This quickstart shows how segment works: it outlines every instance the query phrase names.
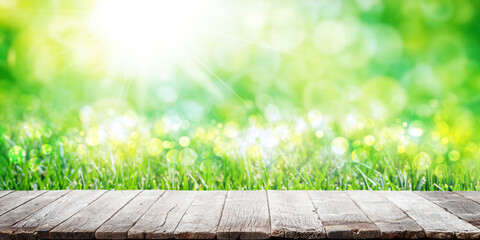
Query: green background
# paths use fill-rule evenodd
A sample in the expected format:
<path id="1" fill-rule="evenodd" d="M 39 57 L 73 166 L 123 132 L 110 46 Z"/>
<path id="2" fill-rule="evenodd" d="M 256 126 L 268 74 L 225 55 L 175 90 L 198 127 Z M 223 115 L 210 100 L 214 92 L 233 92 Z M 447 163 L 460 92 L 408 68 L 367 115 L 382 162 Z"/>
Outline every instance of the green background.
<path id="1" fill-rule="evenodd" d="M 364 189 L 479 190 L 480 122 L 480 21 L 478 1 L 201 1 L 197 4 L 182 0 L 177 4 L 127 1 L 112 3 L 105 1 L 18 1 L 2 0 L 0 8 L 0 189 L 151 189 Z M 113 15 L 95 17 L 102 2 Z"/>

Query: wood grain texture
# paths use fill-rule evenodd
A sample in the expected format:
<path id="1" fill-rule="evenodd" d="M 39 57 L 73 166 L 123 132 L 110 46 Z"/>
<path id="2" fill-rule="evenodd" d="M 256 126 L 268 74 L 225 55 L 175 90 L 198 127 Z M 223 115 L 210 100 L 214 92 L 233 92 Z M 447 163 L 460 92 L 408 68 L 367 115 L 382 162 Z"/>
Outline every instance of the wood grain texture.
<path id="1" fill-rule="evenodd" d="M 89 191 L 77 190 L 73 190 L 40 210 L 34 214 L 14 225 L 15 230 L 15 236 L 17 240 L 33 240 L 38 238 L 41 239 L 49 239 L 49 231 L 72 216 L 92 202 L 108 191 L 103 190 Z"/>
<path id="2" fill-rule="evenodd" d="M 48 191 L 16 191 L 14 192 L 9 194 L 1 198 L 0 199 L 0 216 L 13 209 L 47 192 Z"/>
<path id="3" fill-rule="evenodd" d="M 480 203 L 480 192 L 478 191 L 461 191 L 457 192 L 454 192 L 454 193 L 462 196 L 475 202 Z"/>
<path id="4" fill-rule="evenodd" d="M 95 239 L 127 239 L 127 235 L 128 231 L 147 211 L 162 195 L 166 191 L 162 190 L 147 190 L 142 192 L 126 205 L 111 218 L 100 226 L 100 228 L 96 230 L 95 235 Z"/>
<path id="5" fill-rule="evenodd" d="M 480 192 L 392 192 L 370 191 L 214 191 L 201 192 L 191 191 L 106 191 L 102 190 L 90 191 L 0 191 L 0 240 L 73 239 L 168 239 L 252 239 L 283 238 L 380 238 L 454 238 L 465 239 L 480 238 L 480 206 Z"/>
<path id="6" fill-rule="evenodd" d="M 1 198 L 11 193 L 13 191 L 2 191 L 4 190 L 0 191 L 0 198 Z"/>
<path id="7" fill-rule="evenodd" d="M 270 211 L 272 237 L 290 238 L 297 239 L 314 239 L 325 238 L 326 236 L 324 228 L 318 216 L 315 212 L 315 208 L 307 192 L 305 191 L 271 191 L 267 191 Z"/>
<path id="8" fill-rule="evenodd" d="M 128 239 L 169 239 L 174 238 L 174 231 L 191 203 L 197 192 L 193 191 L 166 191 L 158 201 L 144 214 L 128 232 Z"/>
<path id="9" fill-rule="evenodd" d="M 415 192 L 420 195 L 441 207 L 445 209 L 449 212 L 468 222 L 477 227 L 480 227 L 480 204 L 456 194 L 452 194 L 451 192 Z"/>
<path id="10" fill-rule="evenodd" d="M 60 191 L 49 191 L 33 199 L 10 211 L 6 213 L 0 217 L 0 239 L 10 239 L 13 235 L 14 229 L 13 225 L 23 219 L 28 217 L 57 199 L 69 192 L 65 190 Z"/>
<path id="11" fill-rule="evenodd" d="M 271 231 L 268 204 L 266 192 L 267 191 L 260 190 L 256 191 L 229 191 L 226 200 L 221 220 L 217 229 L 217 239 L 269 239 Z"/>
<path id="12" fill-rule="evenodd" d="M 468 239 L 476 238 L 480 237 L 480 230 L 467 222 L 448 212 L 442 208 L 413 192 L 403 191 L 394 192 L 394 191 L 379 192 L 399 207 L 409 216 L 419 224 L 424 230 L 427 237 L 432 238 L 445 239 L 457 237 L 457 238 Z"/>
<path id="13" fill-rule="evenodd" d="M 325 228 L 328 238 L 339 239 L 351 239 L 380 238 L 380 231 L 355 204 L 345 192 L 337 191 L 308 191 L 318 214 Z"/>
<path id="14" fill-rule="evenodd" d="M 203 192 L 198 192 L 193 201 L 180 222 L 175 231 L 175 238 L 180 239 L 215 239 L 217 227 L 221 217 L 227 193 L 226 191 L 201 191 Z"/>
<path id="15" fill-rule="evenodd" d="M 95 230 L 101 226 L 105 222 L 137 195 L 141 191 L 134 190 L 132 191 L 110 191 L 105 194 L 81 210 L 64 222 L 52 229 L 49 233 L 49 239 L 93 239 L 95 234 Z"/>
<path id="16" fill-rule="evenodd" d="M 386 239 L 392 239 L 396 238 L 401 239 L 416 239 L 425 237 L 423 230 L 415 221 L 410 218 L 399 208 L 394 204 L 376 192 L 374 191 L 347 191 L 347 193 L 356 204 L 381 231 L 381 238 Z"/>

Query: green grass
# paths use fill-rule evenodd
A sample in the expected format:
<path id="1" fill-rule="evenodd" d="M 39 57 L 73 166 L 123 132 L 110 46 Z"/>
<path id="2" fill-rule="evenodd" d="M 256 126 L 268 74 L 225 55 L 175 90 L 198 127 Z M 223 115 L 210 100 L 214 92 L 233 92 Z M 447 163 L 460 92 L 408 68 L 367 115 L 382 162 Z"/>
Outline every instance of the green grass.
<path id="1" fill-rule="evenodd" d="M 257 123 L 240 128 L 230 123 L 224 124 L 216 123 L 198 126 L 176 125 L 164 118 L 149 122 L 142 120 L 131 112 L 126 115 L 110 116 L 99 122 L 83 122 L 79 127 L 71 127 L 73 121 L 66 126 L 51 127 L 32 120 L 3 126 L 0 163 L 0 189 L 26 190 L 31 189 L 184 189 L 206 190 L 223 189 L 321 189 L 344 190 L 350 189 L 403 190 L 479 190 L 480 186 L 478 155 L 478 150 L 472 141 L 459 149 L 452 146 L 453 137 L 447 144 L 448 137 L 440 138 L 433 133 L 436 129 L 424 129 L 422 136 L 414 137 L 409 134 L 409 127 L 406 122 L 398 121 L 390 126 L 367 125 L 362 129 L 355 128 L 338 140 L 339 131 L 325 123 L 321 125 L 323 136 L 306 119 L 304 129 L 298 129 L 298 121 L 302 122 L 303 118 L 294 122 L 283 121 L 261 125 Z"/>

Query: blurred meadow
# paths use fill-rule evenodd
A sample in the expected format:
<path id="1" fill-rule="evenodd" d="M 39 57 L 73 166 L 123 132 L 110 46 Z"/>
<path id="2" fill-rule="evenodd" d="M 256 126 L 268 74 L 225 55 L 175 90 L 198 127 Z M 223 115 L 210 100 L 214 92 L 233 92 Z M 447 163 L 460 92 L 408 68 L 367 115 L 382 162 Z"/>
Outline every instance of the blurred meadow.
<path id="1" fill-rule="evenodd" d="M 189 189 L 202 190 L 225 189 L 307 189 L 480 190 L 480 1 L 421 1 L 381 0 L 221 1 L 88 0 L 0 0 L 0 189 Z"/>

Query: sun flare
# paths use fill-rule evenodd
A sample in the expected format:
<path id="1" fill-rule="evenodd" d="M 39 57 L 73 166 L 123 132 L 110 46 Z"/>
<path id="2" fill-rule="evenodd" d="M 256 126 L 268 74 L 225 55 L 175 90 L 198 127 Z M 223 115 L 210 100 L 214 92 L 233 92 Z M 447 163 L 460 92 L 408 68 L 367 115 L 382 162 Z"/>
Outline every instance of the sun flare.
<path id="1" fill-rule="evenodd" d="M 196 1 L 167 1 L 143 0 L 139 1 L 129 0 L 100 0 L 92 15 L 91 21 L 94 30 L 100 38 L 107 42 L 113 59 L 122 68 L 133 63 L 138 64 L 149 64 L 153 62 L 162 62 L 167 65 L 182 60 L 183 56 L 201 40 L 201 33 L 208 20 L 205 16 L 209 10 L 208 5 L 200 4 Z"/>

